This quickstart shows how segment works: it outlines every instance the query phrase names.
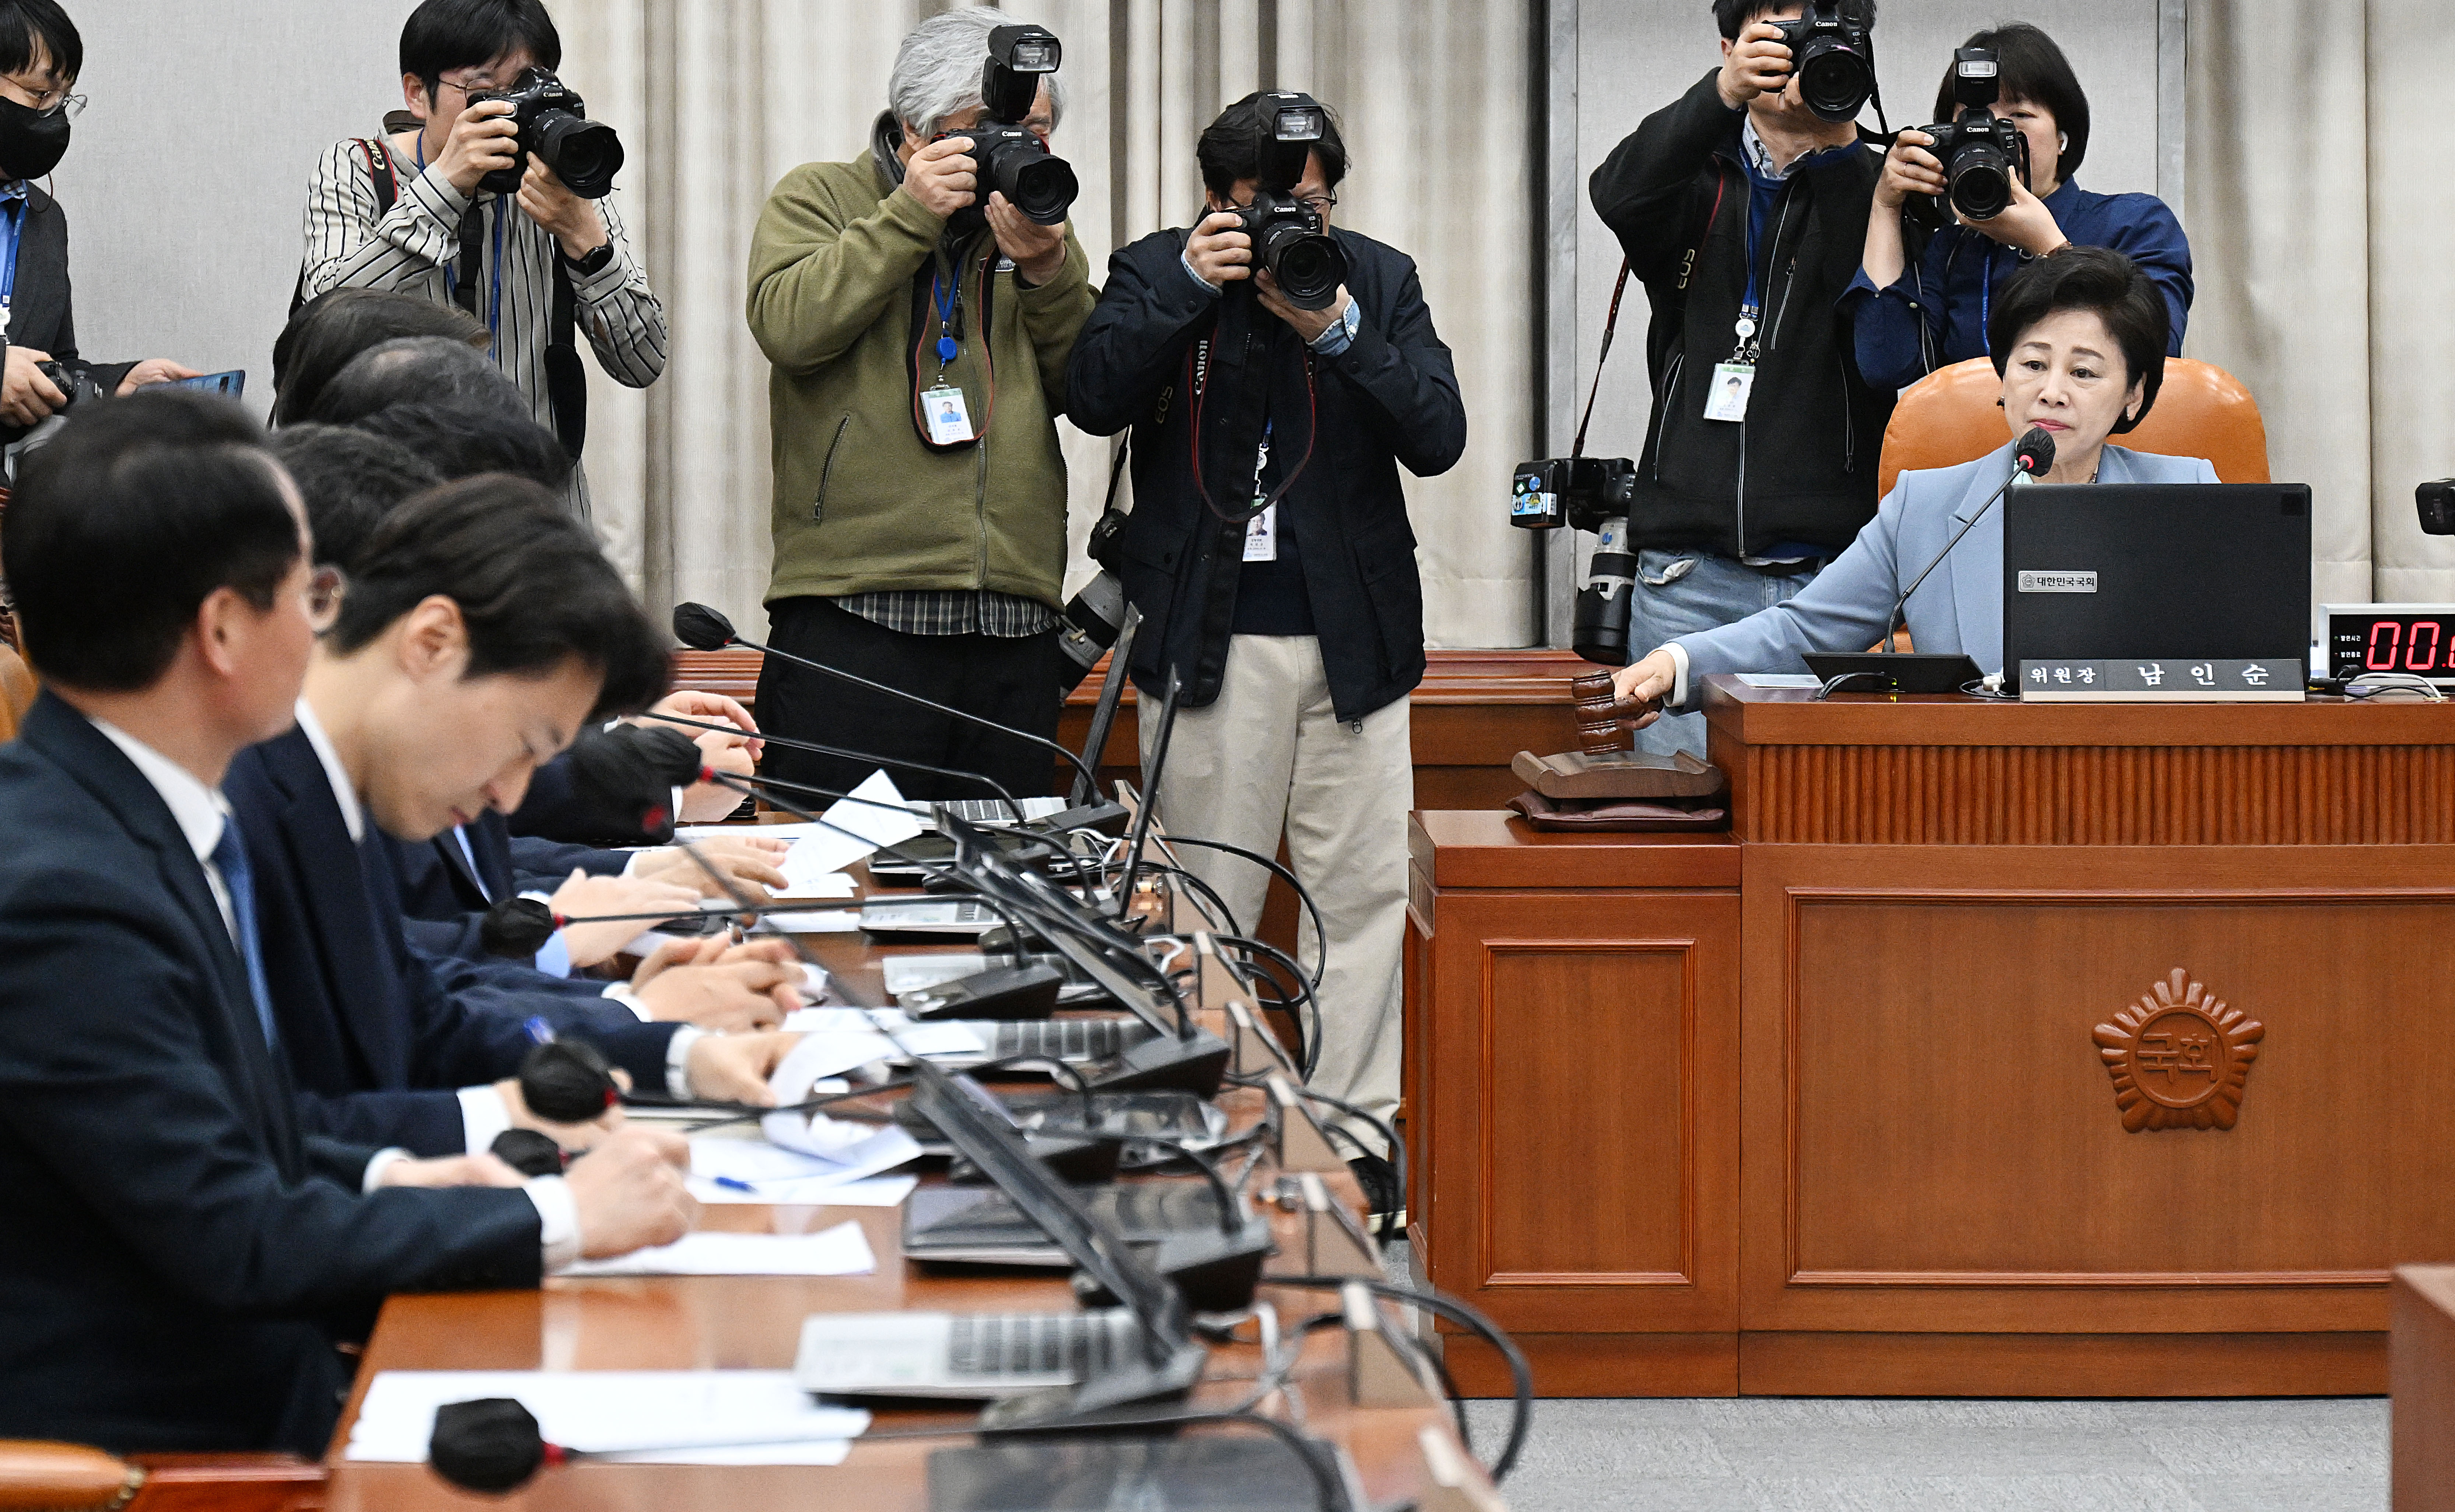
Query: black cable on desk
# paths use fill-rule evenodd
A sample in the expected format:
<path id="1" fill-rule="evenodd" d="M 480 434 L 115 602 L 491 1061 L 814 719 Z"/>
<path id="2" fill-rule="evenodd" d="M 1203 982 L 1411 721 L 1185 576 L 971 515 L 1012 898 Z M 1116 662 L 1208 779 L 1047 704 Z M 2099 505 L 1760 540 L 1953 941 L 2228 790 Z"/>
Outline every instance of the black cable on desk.
<path id="1" fill-rule="evenodd" d="M 1227 843 L 1188 836 L 1169 835 L 1167 840 L 1169 845 L 1187 845 L 1241 857 L 1265 868 L 1289 885 L 1310 916 L 1315 929 L 1318 961 L 1309 980 L 1316 990 L 1326 970 L 1327 934 L 1320 910 L 1312 895 L 1288 868 L 1270 857 Z"/>
<path id="2" fill-rule="evenodd" d="M 1499 1485 L 1512 1470 L 1531 1427 L 1533 1396 L 1531 1368 L 1522 1352 L 1506 1334 L 1471 1306 L 1434 1289 L 1420 1290 L 1375 1277 L 1361 1277 L 1265 1276 L 1263 1285 L 1342 1291 L 1349 1283 L 1362 1285 L 1377 1296 L 1426 1308 L 1471 1330 L 1500 1352 L 1510 1367 L 1512 1380 L 1513 1412 L 1510 1436 L 1499 1459 L 1487 1469 L 1494 1484 Z"/>

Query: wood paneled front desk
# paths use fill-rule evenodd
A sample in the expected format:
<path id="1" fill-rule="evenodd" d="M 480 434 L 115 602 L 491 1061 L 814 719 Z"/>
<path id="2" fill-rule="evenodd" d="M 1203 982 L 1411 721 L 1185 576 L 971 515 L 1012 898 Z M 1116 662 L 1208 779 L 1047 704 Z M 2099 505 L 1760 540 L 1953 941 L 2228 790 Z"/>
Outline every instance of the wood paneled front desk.
<path id="1" fill-rule="evenodd" d="M 1712 757 L 1732 775 L 1730 835 L 1540 835 L 1502 812 L 1419 812 L 1413 831 L 1409 989 L 1413 1234 L 1432 1281 L 1485 1309 L 1527 1346 L 1548 1395 L 1886 1394 L 2091 1396 L 2366 1393 L 2385 1390 L 2389 1268 L 2455 1254 L 2455 705 L 2059 705 L 1757 691 L 1716 678 L 1708 694 Z M 1488 1394 L 1506 1379 L 1471 1340 L 1451 1340 L 1460 1382 Z"/>

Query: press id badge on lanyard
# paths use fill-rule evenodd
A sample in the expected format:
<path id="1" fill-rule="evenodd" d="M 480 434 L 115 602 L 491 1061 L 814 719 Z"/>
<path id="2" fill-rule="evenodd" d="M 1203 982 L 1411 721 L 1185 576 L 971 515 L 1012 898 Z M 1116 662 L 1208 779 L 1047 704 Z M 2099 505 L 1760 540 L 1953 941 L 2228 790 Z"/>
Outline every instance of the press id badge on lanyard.
<path id="1" fill-rule="evenodd" d="M 1266 428 L 1257 458 L 1255 480 L 1255 504 L 1262 507 L 1247 522 L 1242 558 L 1244 562 L 1268 562 L 1277 561 L 1276 541 L 1276 502 L 1266 503 L 1260 480 L 1262 474 L 1267 467 L 1269 451 L 1271 425 L 1266 421 Z"/>
<path id="2" fill-rule="evenodd" d="M 1743 422 L 1756 370 L 1757 345 L 1755 339 L 1756 324 L 1753 306 L 1744 307 L 1734 326 L 1737 341 L 1731 359 L 1714 365 L 1704 403 L 1703 418 L 1711 421 Z"/>
<path id="3" fill-rule="evenodd" d="M 923 393 L 923 412 L 932 443 L 943 445 L 960 444 L 974 439 L 974 433 L 963 390 L 943 384 Z"/>

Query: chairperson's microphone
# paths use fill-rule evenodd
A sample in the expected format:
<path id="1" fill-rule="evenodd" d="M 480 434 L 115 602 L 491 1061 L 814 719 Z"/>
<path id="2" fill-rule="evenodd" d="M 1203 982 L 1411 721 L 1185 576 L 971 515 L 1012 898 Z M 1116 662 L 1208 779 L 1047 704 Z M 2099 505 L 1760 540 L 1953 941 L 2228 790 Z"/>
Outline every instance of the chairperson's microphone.
<path id="1" fill-rule="evenodd" d="M 684 646 L 700 650 L 715 650 L 737 644 L 972 725 L 1000 732 L 1055 753 L 1079 771 L 1093 792 L 1097 791 L 1097 776 L 1082 758 L 1052 741 L 802 657 L 741 638 L 728 619 L 719 611 L 702 603 L 687 603 L 676 606 L 671 623 L 675 636 Z"/>
<path id="2" fill-rule="evenodd" d="M 1880 644 L 1886 652 L 1894 650 L 1894 635 L 1909 598 L 2020 476 L 2041 477 L 2053 467 L 2057 447 L 2053 435 L 2041 427 L 2033 427 L 2015 443 L 2013 460 L 2014 466 L 2001 486 L 1956 531 L 1945 546 L 1926 565 L 1897 599 L 1889 612 Z"/>

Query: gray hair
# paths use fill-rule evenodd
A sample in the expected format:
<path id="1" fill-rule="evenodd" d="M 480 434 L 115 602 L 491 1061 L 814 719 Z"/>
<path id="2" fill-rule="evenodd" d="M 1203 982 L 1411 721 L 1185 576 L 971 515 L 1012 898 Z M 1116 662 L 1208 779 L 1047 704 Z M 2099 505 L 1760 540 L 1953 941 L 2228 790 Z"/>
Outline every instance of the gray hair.
<path id="1" fill-rule="evenodd" d="M 981 85 L 989 33 L 998 27 L 1022 23 L 1025 18 L 986 6 L 951 10 L 923 21 L 902 42 L 889 82 L 889 108 L 895 118 L 924 139 L 935 134 L 945 117 L 982 104 Z M 1055 75 L 1047 77 L 1052 119 L 1062 115 L 1062 99 Z"/>

